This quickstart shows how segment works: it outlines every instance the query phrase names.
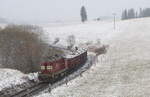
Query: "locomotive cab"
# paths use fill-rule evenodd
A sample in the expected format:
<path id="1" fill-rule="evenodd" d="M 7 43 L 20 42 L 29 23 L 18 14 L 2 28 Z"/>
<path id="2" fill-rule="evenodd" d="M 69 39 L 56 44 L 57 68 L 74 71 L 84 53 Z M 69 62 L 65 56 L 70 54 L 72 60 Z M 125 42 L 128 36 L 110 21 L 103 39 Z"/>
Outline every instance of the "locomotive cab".
<path id="1" fill-rule="evenodd" d="M 42 63 L 40 66 L 39 79 L 40 80 L 44 81 L 45 79 L 45 81 L 50 79 L 47 78 L 52 76 L 49 75 L 51 75 L 53 68 L 53 66 L 51 62 L 44 62 L 46 63 Z"/>
<path id="2" fill-rule="evenodd" d="M 41 73 L 47 73 L 52 71 L 53 70 L 53 66 L 51 62 L 47 63 L 46 61 L 45 63 L 41 64 Z"/>
<path id="3" fill-rule="evenodd" d="M 50 81 L 48 80 L 54 79 L 55 76 L 56 78 L 60 76 L 58 72 L 62 72 L 66 70 L 65 69 L 64 61 L 63 57 L 59 56 L 52 56 L 54 57 L 49 57 L 47 61 L 46 60 L 44 64 L 43 62 L 40 66 L 41 66 L 41 70 L 39 74 L 39 80 Z"/>

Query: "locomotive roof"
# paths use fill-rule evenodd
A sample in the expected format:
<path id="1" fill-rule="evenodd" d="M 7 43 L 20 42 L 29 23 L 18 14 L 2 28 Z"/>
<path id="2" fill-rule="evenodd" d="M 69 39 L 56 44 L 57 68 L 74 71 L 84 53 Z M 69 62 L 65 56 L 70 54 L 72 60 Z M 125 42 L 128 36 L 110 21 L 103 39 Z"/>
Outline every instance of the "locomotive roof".
<path id="1" fill-rule="evenodd" d="M 49 56 L 44 60 L 47 61 L 52 62 L 60 59 L 64 57 L 61 55 L 56 55 L 54 56 Z"/>
<path id="2" fill-rule="evenodd" d="M 77 56 L 85 52 L 86 51 L 88 51 L 84 48 L 78 48 L 77 50 L 73 49 L 75 50 L 69 51 L 65 54 L 64 58 L 72 58 Z"/>
<path id="3" fill-rule="evenodd" d="M 59 55 L 49 56 L 44 59 L 44 62 L 53 62 L 62 58 L 72 58 L 77 56 L 85 52 L 87 50 L 83 48 L 78 48 L 78 50 L 72 49 L 74 50 L 68 51 L 70 50 L 64 50 L 65 54 L 61 55 Z"/>

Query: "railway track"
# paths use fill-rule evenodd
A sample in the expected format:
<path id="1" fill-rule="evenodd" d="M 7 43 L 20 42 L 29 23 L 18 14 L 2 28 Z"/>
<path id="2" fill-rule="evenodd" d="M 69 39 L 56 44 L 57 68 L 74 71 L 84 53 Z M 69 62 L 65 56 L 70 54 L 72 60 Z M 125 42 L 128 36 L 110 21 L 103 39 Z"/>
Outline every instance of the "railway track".
<path id="1" fill-rule="evenodd" d="M 24 91 L 21 91 L 10 96 L 13 97 L 30 97 L 37 93 L 38 92 L 42 91 L 44 89 L 49 85 L 45 83 L 39 83 L 37 84 L 36 84 L 33 86 L 23 90 Z"/>
<path id="2" fill-rule="evenodd" d="M 69 81 L 77 77 L 78 76 L 79 76 L 85 71 L 89 68 L 91 67 L 93 62 L 91 61 L 94 59 L 90 58 L 88 60 L 83 66 L 73 73 L 58 81 L 54 82 L 51 86 L 52 87 L 48 87 L 50 86 L 49 83 L 37 82 L 39 83 L 32 83 L 30 86 L 23 89 L 21 89 L 18 91 L 14 90 L 2 92 L 1 90 L 0 93 L 0 97 L 33 97 L 31 96 L 35 95 L 44 90 L 45 90 L 46 88 L 48 93 L 48 88 L 52 89 L 57 87 L 68 82 Z"/>
<path id="3" fill-rule="evenodd" d="M 44 83 L 41 82 L 33 84 L 29 87 L 24 88 L 26 89 L 20 89 L 22 90 L 18 91 L 13 90 L 4 92 L 0 92 L 0 97 L 30 97 L 38 92 L 39 92 L 48 87 L 48 83 Z"/>

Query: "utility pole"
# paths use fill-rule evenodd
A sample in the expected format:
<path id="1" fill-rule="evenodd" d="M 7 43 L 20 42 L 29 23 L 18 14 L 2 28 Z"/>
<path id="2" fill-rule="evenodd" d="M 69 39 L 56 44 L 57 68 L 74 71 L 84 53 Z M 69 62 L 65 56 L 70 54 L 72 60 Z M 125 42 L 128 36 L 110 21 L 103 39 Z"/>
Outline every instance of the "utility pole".
<path id="1" fill-rule="evenodd" d="M 114 19 L 114 31 L 116 28 L 116 13 L 113 13 Z"/>

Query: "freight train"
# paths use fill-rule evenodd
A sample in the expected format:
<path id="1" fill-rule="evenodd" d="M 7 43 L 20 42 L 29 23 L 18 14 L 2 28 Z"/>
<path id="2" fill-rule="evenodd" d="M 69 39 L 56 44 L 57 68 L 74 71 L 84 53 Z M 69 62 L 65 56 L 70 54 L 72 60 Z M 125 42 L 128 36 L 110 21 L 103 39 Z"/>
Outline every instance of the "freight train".
<path id="1" fill-rule="evenodd" d="M 58 55 L 52 56 L 47 58 L 45 62 L 41 63 L 41 69 L 39 73 L 39 80 L 47 82 L 53 82 L 64 77 L 70 73 L 74 71 L 83 65 L 87 60 L 87 50 L 82 48 L 76 48 L 75 50 L 71 51 L 66 51 L 68 52 L 64 55 Z"/>

